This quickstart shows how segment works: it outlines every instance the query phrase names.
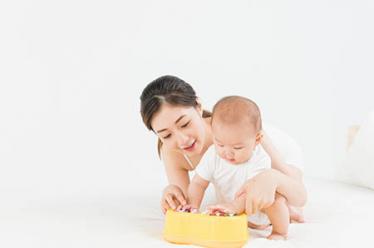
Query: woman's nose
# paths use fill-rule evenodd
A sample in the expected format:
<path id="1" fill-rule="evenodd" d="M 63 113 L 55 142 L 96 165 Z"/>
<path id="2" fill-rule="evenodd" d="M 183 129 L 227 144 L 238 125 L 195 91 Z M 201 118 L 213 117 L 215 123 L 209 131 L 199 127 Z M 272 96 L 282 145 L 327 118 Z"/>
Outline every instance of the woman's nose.
<path id="1" fill-rule="evenodd" d="M 187 144 L 188 140 L 188 136 L 182 133 L 183 132 L 178 132 L 176 135 L 177 139 L 177 143 L 179 147 L 185 146 L 189 144 Z"/>

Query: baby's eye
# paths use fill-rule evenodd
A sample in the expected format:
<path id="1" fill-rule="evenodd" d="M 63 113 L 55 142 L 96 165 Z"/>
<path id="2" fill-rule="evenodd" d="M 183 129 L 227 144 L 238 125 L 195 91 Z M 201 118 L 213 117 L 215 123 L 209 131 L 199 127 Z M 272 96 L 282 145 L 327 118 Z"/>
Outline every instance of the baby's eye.
<path id="1" fill-rule="evenodd" d="M 164 135 L 163 139 L 167 139 L 172 135 L 170 134 L 169 134 L 165 136 Z"/>
<path id="2" fill-rule="evenodd" d="M 244 148 L 245 147 L 234 147 L 235 150 L 240 150 Z"/>
<path id="3" fill-rule="evenodd" d="M 184 128 L 187 127 L 189 125 L 190 121 L 189 120 L 188 122 L 180 127 Z"/>
<path id="4" fill-rule="evenodd" d="M 224 147 L 224 145 L 220 144 L 216 144 L 220 147 Z"/>

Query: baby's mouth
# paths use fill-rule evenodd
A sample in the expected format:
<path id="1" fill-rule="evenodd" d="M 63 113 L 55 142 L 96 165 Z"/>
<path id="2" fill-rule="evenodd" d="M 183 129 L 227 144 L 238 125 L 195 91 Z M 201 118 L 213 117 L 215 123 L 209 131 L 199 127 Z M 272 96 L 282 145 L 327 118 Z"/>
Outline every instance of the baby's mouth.
<path id="1" fill-rule="evenodd" d="M 234 159 L 226 159 L 226 161 L 228 161 L 230 163 L 235 163 L 236 160 Z"/>

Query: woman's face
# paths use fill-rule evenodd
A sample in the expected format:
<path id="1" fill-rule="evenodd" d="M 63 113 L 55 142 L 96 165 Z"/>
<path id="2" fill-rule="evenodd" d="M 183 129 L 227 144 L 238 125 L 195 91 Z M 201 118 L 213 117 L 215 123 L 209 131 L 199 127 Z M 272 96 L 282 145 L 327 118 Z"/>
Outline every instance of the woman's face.
<path id="1" fill-rule="evenodd" d="M 205 127 L 201 112 L 199 107 L 174 106 L 166 103 L 161 106 L 159 111 L 154 115 L 151 124 L 152 128 L 161 140 L 164 146 L 170 149 L 178 150 L 189 155 L 195 155 L 200 153 L 204 147 L 205 135 Z"/>

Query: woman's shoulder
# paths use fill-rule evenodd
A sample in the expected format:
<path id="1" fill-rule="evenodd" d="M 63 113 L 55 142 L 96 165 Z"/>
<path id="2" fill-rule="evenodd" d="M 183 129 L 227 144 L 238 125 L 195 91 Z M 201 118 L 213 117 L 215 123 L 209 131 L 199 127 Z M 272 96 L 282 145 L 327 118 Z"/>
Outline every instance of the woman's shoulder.
<path id="1" fill-rule="evenodd" d="M 296 140 L 287 133 L 282 130 L 276 126 L 268 122 L 264 122 L 263 129 L 270 139 L 271 142 L 274 146 L 280 153 L 288 164 L 292 164 L 302 169 L 303 163 L 303 152 L 301 147 Z"/>
<path id="2" fill-rule="evenodd" d="M 278 127 L 268 122 L 264 122 L 263 124 L 263 128 L 265 132 L 269 137 L 276 147 L 279 148 L 278 146 L 284 147 L 287 146 L 292 146 L 297 145 L 297 144 L 296 140 L 287 133 Z"/>
<path id="3" fill-rule="evenodd" d="M 165 167 L 170 168 L 184 170 L 190 170 L 191 168 L 183 154 L 180 152 L 162 147 L 160 152 L 161 160 L 162 160 Z"/>

